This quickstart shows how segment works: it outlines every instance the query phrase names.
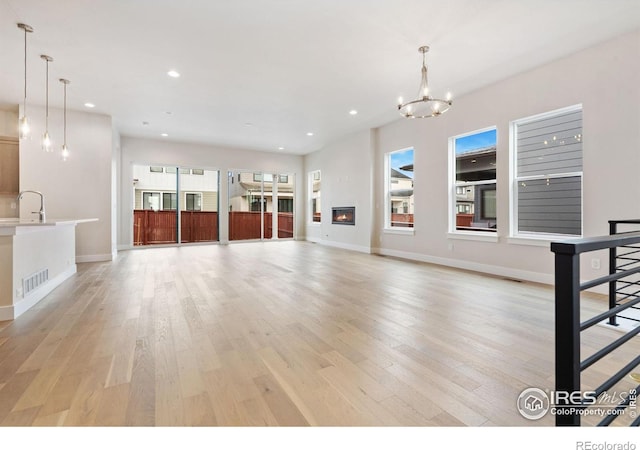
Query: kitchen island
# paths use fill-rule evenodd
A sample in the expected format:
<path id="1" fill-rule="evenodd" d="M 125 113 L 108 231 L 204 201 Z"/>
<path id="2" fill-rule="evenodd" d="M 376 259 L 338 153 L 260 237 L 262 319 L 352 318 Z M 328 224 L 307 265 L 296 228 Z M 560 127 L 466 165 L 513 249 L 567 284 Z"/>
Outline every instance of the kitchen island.
<path id="1" fill-rule="evenodd" d="M 81 223 L 98 221 L 95 219 L 59 220 L 48 220 L 41 222 L 34 220 L 23 220 L 15 219 L 0 219 L 0 320 L 13 320 L 35 305 L 60 284 L 76 273 L 75 240 L 76 226 Z"/>

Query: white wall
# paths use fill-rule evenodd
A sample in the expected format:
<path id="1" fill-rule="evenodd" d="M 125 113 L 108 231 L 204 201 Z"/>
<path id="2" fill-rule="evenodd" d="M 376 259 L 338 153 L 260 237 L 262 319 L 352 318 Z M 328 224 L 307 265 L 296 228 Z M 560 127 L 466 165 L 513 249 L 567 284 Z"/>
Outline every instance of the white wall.
<path id="1" fill-rule="evenodd" d="M 306 234 L 307 239 L 329 245 L 366 252 L 371 251 L 372 224 L 374 217 L 372 206 L 373 200 L 373 161 L 375 136 L 374 132 L 367 130 L 352 135 L 319 151 L 310 154 L 305 157 L 305 193 L 308 188 L 308 172 L 321 170 L 321 221 L 320 225 L 307 223 Z M 355 226 L 330 224 L 332 207 L 349 207 L 356 206 Z M 307 194 L 305 194 L 305 207 L 308 207 Z M 305 210 L 305 222 L 308 218 L 308 211 Z"/>
<path id="2" fill-rule="evenodd" d="M 322 177 L 323 217 L 338 198 L 340 203 L 352 198 L 355 185 L 361 188 L 369 185 L 368 166 L 375 170 L 373 199 L 375 203 L 372 237 L 373 247 L 377 252 L 543 282 L 553 282 L 553 257 L 547 241 L 538 246 L 509 242 L 509 121 L 579 103 L 583 104 L 584 205 L 583 210 L 584 235 L 591 236 L 608 234 L 608 219 L 640 218 L 640 78 L 640 32 L 634 32 L 455 99 L 452 109 L 440 118 L 419 120 L 400 120 L 376 129 L 375 158 L 367 160 L 368 141 L 350 138 L 305 157 L 306 171 L 321 168 Z M 497 126 L 497 161 L 498 243 L 448 239 L 448 137 L 490 126 Z M 383 153 L 408 147 L 415 148 L 415 235 L 395 235 L 382 233 L 384 180 Z M 588 278 L 603 275 L 606 269 L 606 255 L 601 253 L 602 270 L 596 271 L 583 262 L 583 274 Z M 361 235 L 343 235 L 346 244 L 361 245 Z M 358 170 L 347 170 L 342 151 L 354 156 L 348 162 Z M 349 184 L 342 182 L 347 173 L 354 177 Z M 307 235 L 310 240 L 318 237 L 310 230 Z M 323 239 L 326 223 L 323 219 Z"/>
<path id="3" fill-rule="evenodd" d="M 303 160 L 301 156 L 218 147 L 206 145 L 179 143 L 168 141 L 121 137 L 122 157 L 121 164 L 122 172 L 119 208 L 118 247 L 123 250 L 132 246 L 133 177 L 132 164 L 165 165 L 175 165 L 220 170 L 219 212 L 219 240 L 223 243 L 228 242 L 228 204 L 227 171 L 237 169 L 245 169 L 251 171 L 262 171 L 276 173 L 289 173 L 295 175 L 296 189 L 295 211 L 296 217 L 295 229 L 296 237 L 304 232 L 304 184 L 306 179 L 303 172 Z"/>
<path id="4" fill-rule="evenodd" d="M 32 105 L 28 107 L 32 133 L 31 139 L 20 141 L 20 190 L 38 190 L 45 195 L 47 219 L 68 219 L 99 218 L 98 222 L 79 224 L 76 229 L 76 253 L 78 262 L 111 259 L 112 164 L 113 138 L 112 122 L 109 116 L 72 111 L 67 111 L 67 144 L 71 152 L 70 158 L 64 163 L 59 155 L 62 143 L 62 110 L 54 108 L 49 109 L 49 132 L 53 140 L 54 152 L 46 153 L 41 149 L 40 138 L 44 132 L 45 108 Z M 30 212 L 39 210 L 39 197 L 28 193 L 20 203 L 20 218 L 38 217 Z"/>

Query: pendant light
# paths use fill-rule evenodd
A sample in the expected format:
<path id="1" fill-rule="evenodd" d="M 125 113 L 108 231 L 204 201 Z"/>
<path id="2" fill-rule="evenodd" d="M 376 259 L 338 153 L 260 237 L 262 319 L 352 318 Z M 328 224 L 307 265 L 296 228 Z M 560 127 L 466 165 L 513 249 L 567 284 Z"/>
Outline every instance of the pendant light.
<path id="1" fill-rule="evenodd" d="M 43 136 L 42 143 L 42 149 L 46 152 L 52 152 L 51 140 L 48 131 L 49 102 L 49 64 L 54 59 L 47 55 L 41 55 L 41 57 L 46 63 L 46 105 L 45 128 L 45 132 Z"/>
<path id="2" fill-rule="evenodd" d="M 27 86 L 27 33 L 32 33 L 34 29 L 30 26 L 22 23 L 18 23 L 17 25 L 20 29 L 24 30 L 24 93 L 23 114 L 19 121 L 19 139 L 25 139 L 28 137 L 30 130 L 29 123 L 26 112 Z"/>
<path id="3" fill-rule="evenodd" d="M 63 142 L 61 154 L 63 161 L 66 161 L 70 154 L 67 146 L 66 139 L 67 112 L 67 86 L 70 82 L 69 80 L 61 78 L 59 81 L 64 84 L 64 95 L 63 118 Z"/>

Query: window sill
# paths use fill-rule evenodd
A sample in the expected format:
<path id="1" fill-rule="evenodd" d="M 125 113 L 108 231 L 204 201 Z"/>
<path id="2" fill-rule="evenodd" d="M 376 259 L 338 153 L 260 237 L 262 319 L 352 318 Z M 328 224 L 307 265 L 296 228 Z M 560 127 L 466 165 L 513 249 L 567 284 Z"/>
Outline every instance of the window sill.
<path id="1" fill-rule="evenodd" d="M 497 233 L 489 232 L 449 232 L 447 235 L 448 239 L 466 240 L 498 243 L 498 237 Z"/>
<path id="2" fill-rule="evenodd" d="M 308 221 L 307 226 L 312 227 L 320 227 L 321 223 L 317 222 L 309 222 Z"/>
<path id="3" fill-rule="evenodd" d="M 510 237 L 506 240 L 509 244 L 520 245 L 536 246 L 543 247 L 550 247 L 551 242 L 571 240 L 572 239 L 579 239 L 580 236 L 559 236 L 518 236 Z"/>
<path id="4" fill-rule="evenodd" d="M 405 227 L 407 228 L 384 228 L 383 231 L 384 234 L 408 235 L 414 235 L 414 228 L 410 227 Z"/>

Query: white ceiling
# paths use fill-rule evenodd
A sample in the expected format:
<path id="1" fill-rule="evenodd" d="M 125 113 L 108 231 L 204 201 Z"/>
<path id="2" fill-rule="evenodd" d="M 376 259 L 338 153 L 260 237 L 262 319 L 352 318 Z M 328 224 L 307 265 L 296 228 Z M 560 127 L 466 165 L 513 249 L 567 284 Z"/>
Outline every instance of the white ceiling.
<path id="1" fill-rule="evenodd" d="M 166 132 L 171 140 L 261 150 L 305 154 L 357 130 L 383 125 L 399 118 L 395 105 L 399 95 L 406 99 L 417 95 L 421 57 L 417 47 L 428 43 L 431 47 L 428 58 L 431 91 L 437 94 L 451 89 L 455 99 L 483 86 L 640 27 L 640 0 L 166 0 L 0 0 L 0 104 L 15 106 L 23 100 L 23 32 L 15 24 L 23 21 L 35 29 L 28 37 L 28 81 L 29 103 L 44 104 L 45 64 L 38 55 L 47 54 L 55 59 L 50 65 L 50 105 L 62 107 L 62 87 L 57 78 L 69 78 L 68 101 L 70 109 L 85 110 L 84 102 L 96 103 L 95 112 L 111 115 L 122 135 L 164 139 L 159 135 Z M 182 73 L 178 80 L 166 76 L 171 68 Z M 348 114 L 352 108 L 359 112 L 354 117 Z"/>

